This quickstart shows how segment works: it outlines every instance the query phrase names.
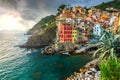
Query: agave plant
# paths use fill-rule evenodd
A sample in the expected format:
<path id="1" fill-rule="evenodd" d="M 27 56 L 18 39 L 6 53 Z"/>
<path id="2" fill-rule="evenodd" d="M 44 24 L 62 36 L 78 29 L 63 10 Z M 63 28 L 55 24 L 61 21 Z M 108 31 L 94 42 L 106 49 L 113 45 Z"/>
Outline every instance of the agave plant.
<path id="1" fill-rule="evenodd" d="M 102 35 L 99 39 L 99 41 L 101 44 L 98 50 L 95 51 L 93 55 L 94 57 L 99 53 L 100 53 L 100 57 L 99 58 L 103 59 L 107 54 L 109 58 L 114 59 L 116 58 L 116 53 L 115 55 L 117 47 L 119 47 L 120 46 L 119 43 L 118 39 L 120 36 L 120 35 L 116 34 L 115 36 L 112 31 L 108 31 L 104 30 Z"/>

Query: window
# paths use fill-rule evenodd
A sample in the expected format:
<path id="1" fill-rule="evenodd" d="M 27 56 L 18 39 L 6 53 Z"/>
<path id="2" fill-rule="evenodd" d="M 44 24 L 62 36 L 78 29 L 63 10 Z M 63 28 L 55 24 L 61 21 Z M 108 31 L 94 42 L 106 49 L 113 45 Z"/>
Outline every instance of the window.
<path id="1" fill-rule="evenodd" d="M 67 24 L 66 26 L 66 29 L 65 30 L 69 29 L 68 28 Z"/>
<path id="2" fill-rule="evenodd" d="M 66 41 L 66 39 L 63 40 Z"/>
<path id="3" fill-rule="evenodd" d="M 68 37 L 71 37 L 71 35 L 68 35 Z"/>
<path id="4" fill-rule="evenodd" d="M 63 32 L 66 34 L 66 31 Z"/>
<path id="5" fill-rule="evenodd" d="M 95 28 L 96 30 L 96 27 Z"/>
<path id="6" fill-rule="evenodd" d="M 63 38 L 63 35 L 60 36 Z"/>
<path id="7" fill-rule="evenodd" d="M 67 41 L 70 41 L 68 38 Z"/>

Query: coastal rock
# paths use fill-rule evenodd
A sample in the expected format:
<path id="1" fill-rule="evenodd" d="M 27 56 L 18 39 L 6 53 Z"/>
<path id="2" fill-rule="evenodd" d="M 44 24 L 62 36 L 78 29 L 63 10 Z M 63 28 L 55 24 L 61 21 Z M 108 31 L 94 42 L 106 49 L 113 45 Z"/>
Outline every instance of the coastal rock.
<path id="1" fill-rule="evenodd" d="M 33 35 L 30 37 L 28 39 L 27 43 L 26 43 L 22 45 L 19 46 L 23 48 L 25 47 L 26 48 L 40 48 L 40 47 L 48 45 L 52 43 L 53 41 L 54 43 L 54 39 L 56 35 L 56 31 L 55 33 L 56 29 L 56 26 L 52 26 L 54 27 L 49 28 L 43 32 L 41 34 L 41 32 L 35 35 Z"/>
<path id="2" fill-rule="evenodd" d="M 95 63 L 98 63 L 98 59 L 96 59 L 92 61 L 85 65 L 85 67 L 80 68 L 79 72 L 73 72 L 75 73 L 66 79 L 67 80 L 67 79 L 70 80 L 99 80 L 100 70 L 99 68 L 98 70 L 98 64 Z"/>
<path id="3" fill-rule="evenodd" d="M 82 67 L 81 69 L 80 67 L 80 72 L 82 73 L 86 72 L 87 68 L 86 67 Z"/>
<path id="4" fill-rule="evenodd" d="M 72 80 L 69 78 L 65 79 L 68 80 Z"/>
<path id="5" fill-rule="evenodd" d="M 31 29 L 26 33 L 31 34 L 31 35 L 28 39 L 28 41 L 24 44 L 19 46 L 22 48 L 39 48 L 53 43 L 56 36 L 56 32 L 57 28 L 55 22 L 55 16 L 53 15 L 49 15 L 51 16 L 48 16 L 44 18 L 40 19 L 42 20 L 40 21 Z"/>
<path id="6" fill-rule="evenodd" d="M 55 16 L 53 15 L 49 15 L 51 16 L 46 16 L 46 17 L 41 19 L 38 23 L 33 26 L 34 27 L 30 29 L 27 33 L 28 34 L 36 34 L 40 32 L 44 31 L 44 28 L 48 27 L 45 25 L 50 23 L 47 23 L 53 20 L 54 21 L 55 20 Z"/>
<path id="7" fill-rule="evenodd" d="M 47 46 L 44 51 L 44 54 L 54 54 L 56 52 L 54 48 L 50 46 Z"/>

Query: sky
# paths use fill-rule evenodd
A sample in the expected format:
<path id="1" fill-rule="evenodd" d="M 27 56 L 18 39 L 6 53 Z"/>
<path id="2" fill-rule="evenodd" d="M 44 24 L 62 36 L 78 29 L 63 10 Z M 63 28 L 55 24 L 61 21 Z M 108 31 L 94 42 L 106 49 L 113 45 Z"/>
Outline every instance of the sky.
<path id="1" fill-rule="evenodd" d="M 103 2 L 108 2 L 112 0 L 0 0 L 0 30 L 13 30 L 26 31 L 33 27 L 37 22 L 41 20 L 41 18 L 45 17 L 46 16 L 53 15 L 57 13 L 57 9 L 61 4 L 65 4 L 68 5 L 68 4 L 72 6 L 76 6 L 76 5 L 89 7 L 97 5 Z"/>

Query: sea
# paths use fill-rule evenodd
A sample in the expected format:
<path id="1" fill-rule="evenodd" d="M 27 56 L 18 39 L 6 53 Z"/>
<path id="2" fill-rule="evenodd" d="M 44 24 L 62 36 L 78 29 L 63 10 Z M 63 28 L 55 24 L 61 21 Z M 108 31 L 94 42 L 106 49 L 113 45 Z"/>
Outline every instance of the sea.
<path id="1" fill-rule="evenodd" d="M 30 35 L 24 35 L 24 33 L 22 32 L 14 32 L 9 31 L 5 32 L 0 32 L 0 80 L 65 80 L 66 78 L 67 77 L 74 73 L 74 71 L 78 71 L 80 67 L 84 66 L 84 65 L 92 59 L 90 56 L 86 55 L 76 55 L 70 56 L 57 54 L 51 55 L 45 55 L 41 53 L 41 49 L 35 50 L 37 49 L 33 49 L 19 48 L 18 44 L 19 45 L 25 43 Z"/>

